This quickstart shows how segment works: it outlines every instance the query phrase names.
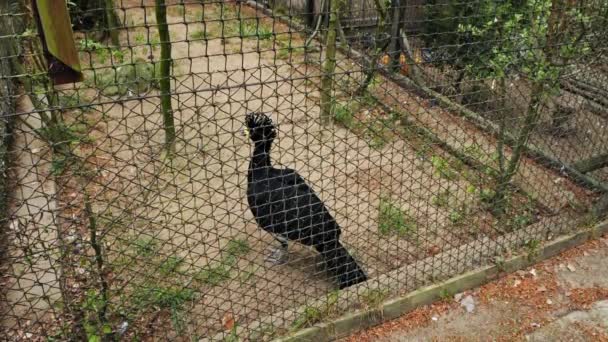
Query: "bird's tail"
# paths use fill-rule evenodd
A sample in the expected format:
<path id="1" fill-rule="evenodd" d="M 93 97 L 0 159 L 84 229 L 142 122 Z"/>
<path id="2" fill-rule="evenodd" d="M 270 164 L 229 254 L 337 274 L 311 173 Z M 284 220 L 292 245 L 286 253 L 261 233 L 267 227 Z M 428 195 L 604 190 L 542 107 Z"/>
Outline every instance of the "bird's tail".
<path id="1" fill-rule="evenodd" d="M 328 271 L 331 273 L 338 283 L 340 289 L 348 287 L 367 280 L 367 275 L 345 248 L 339 241 L 337 241 L 330 243 L 326 243 L 316 248 L 324 257 Z"/>

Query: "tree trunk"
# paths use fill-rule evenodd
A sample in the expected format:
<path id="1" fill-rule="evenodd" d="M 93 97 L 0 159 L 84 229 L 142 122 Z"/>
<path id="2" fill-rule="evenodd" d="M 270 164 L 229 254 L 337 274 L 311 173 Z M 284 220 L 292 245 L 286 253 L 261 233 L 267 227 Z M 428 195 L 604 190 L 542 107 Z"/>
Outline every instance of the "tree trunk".
<path id="1" fill-rule="evenodd" d="M 332 99 L 334 82 L 336 59 L 336 41 L 337 19 L 339 7 L 339 0 L 330 0 L 330 9 L 329 22 L 326 43 L 326 51 L 325 62 L 323 68 L 323 73 L 321 83 L 321 122 L 324 126 L 331 122 L 332 117 L 333 97 Z"/>
<path id="2" fill-rule="evenodd" d="M 525 147 L 531 134 L 537 126 L 540 116 L 540 108 L 542 104 L 542 100 L 544 93 L 544 89 L 542 84 L 537 84 L 533 86 L 531 99 L 526 114 L 523 125 L 518 133 L 512 152 L 511 156 L 508 161 L 505 169 L 500 172 L 497 178 L 497 187 L 494 195 L 491 200 L 493 213 L 498 216 L 502 215 L 505 211 L 506 197 L 510 181 L 518 170 Z"/>
<path id="3" fill-rule="evenodd" d="M 372 81 L 377 70 L 376 66 L 379 58 L 387 48 L 390 42 L 390 36 L 380 47 L 377 43 L 381 41 L 382 36 L 386 34 L 385 30 L 386 20 L 386 12 L 380 0 L 374 0 L 379 19 L 375 34 L 374 43 L 374 50 L 368 64 L 367 70 L 365 70 L 365 78 L 363 82 L 355 92 L 356 95 L 363 95 Z"/>
<path id="4" fill-rule="evenodd" d="M 106 27 L 110 37 L 112 45 L 116 46 L 120 46 L 118 27 L 119 27 L 119 19 L 115 12 L 114 5 L 114 0 L 105 0 L 106 12 L 105 10 L 106 22 Z"/>
<path id="5" fill-rule="evenodd" d="M 156 0 L 156 18 L 159 32 L 161 53 L 160 68 L 160 79 L 159 83 L 160 87 L 161 108 L 165 133 L 165 150 L 170 157 L 175 149 L 175 127 L 171 99 L 171 67 L 172 63 L 171 50 L 171 41 L 167 21 L 165 0 Z"/>
<path id="6" fill-rule="evenodd" d="M 389 64 L 389 69 L 394 72 L 398 70 L 400 61 L 399 60 L 400 55 L 399 42 L 400 38 L 399 35 L 400 17 L 401 9 L 400 0 L 392 0 L 392 18 L 390 34 L 390 43 L 388 49 L 388 53 L 390 61 Z"/>

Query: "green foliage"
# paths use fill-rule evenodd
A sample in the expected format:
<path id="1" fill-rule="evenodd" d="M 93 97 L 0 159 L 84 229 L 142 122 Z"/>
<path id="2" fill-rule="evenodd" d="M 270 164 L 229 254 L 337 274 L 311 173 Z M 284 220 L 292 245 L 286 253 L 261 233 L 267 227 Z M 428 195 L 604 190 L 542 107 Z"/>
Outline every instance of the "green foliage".
<path id="1" fill-rule="evenodd" d="M 133 247 L 137 255 L 144 257 L 149 257 L 153 256 L 157 253 L 158 247 L 158 240 L 151 238 L 138 238 L 133 243 Z"/>
<path id="2" fill-rule="evenodd" d="M 184 305 L 188 302 L 196 298 L 194 291 L 190 289 L 172 286 L 161 286 L 157 284 L 141 286 L 133 295 L 132 301 L 139 309 L 145 309 L 168 310 L 170 314 L 173 326 L 179 334 L 183 330 L 184 322 L 183 313 Z"/>
<path id="3" fill-rule="evenodd" d="M 89 53 L 97 57 L 98 61 L 102 64 L 106 63 L 106 62 L 110 56 L 118 63 L 124 63 L 124 52 L 119 49 L 113 48 L 111 47 L 91 39 L 83 39 L 78 42 L 78 47 L 80 51 Z"/>
<path id="4" fill-rule="evenodd" d="M 361 301 L 370 308 L 374 308 L 378 307 L 388 298 L 389 294 L 389 290 L 377 289 L 368 289 L 360 295 Z"/>
<path id="5" fill-rule="evenodd" d="M 273 35 L 272 28 L 271 28 L 256 20 L 241 20 L 239 24 L 239 33 L 240 37 L 245 38 L 255 38 L 261 40 L 266 40 L 271 39 Z"/>
<path id="6" fill-rule="evenodd" d="M 354 114 L 351 108 L 347 103 L 347 105 L 343 105 L 339 103 L 335 103 L 333 113 L 334 111 L 334 121 L 348 128 L 352 127 L 354 120 Z"/>
<path id="7" fill-rule="evenodd" d="M 439 296 L 443 301 L 451 301 L 452 297 L 452 295 L 450 291 L 446 288 L 445 288 L 440 291 Z"/>
<path id="8" fill-rule="evenodd" d="M 207 265 L 200 271 L 194 275 L 194 279 L 204 284 L 211 286 L 216 286 L 229 279 L 230 279 L 230 266 L 220 262 L 214 265 Z"/>
<path id="9" fill-rule="evenodd" d="M 171 256 L 168 258 L 163 262 L 161 264 L 159 268 L 159 271 L 162 275 L 167 276 L 179 271 L 180 266 L 183 264 L 184 260 L 183 258 L 174 256 Z"/>
<path id="10" fill-rule="evenodd" d="M 250 247 L 247 240 L 235 239 L 228 242 L 225 248 L 225 253 L 220 260 L 212 264 L 204 266 L 201 270 L 194 275 L 194 279 L 206 285 L 212 286 L 216 286 L 227 280 L 232 278 L 231 271 L 238 261 L 239 257 L 249 253 Z"/>
<path id="11" fill-rule="evenodd" d="M 449 201 L 451 196 L 451 192 L 450 189 L 446 189 L 437 195 L 432 198 L 432 204 L 439 207 L 448 207 L 449 205 Z"/>
<path id="12" fill-rule="evenodd" d="M 248 241 L 243 239 L 233 239 L 228 242 L 226 246 L 226 251 L 229 255 L 237 257 L 240 256 L 247 254 L 250 250 L 250 247 Z"/>
<path id="13" fill-rule="evenodd" d="M 516 215 L 511 217 L 509 221 L 510 230 L 513 231 L 518 230 L 527 226 L 533 222 L 533 218 L 531 214 L 527 212 L 524 212 L 526 213 Z"/>
<path id="14" fill-rule="evenodd" d="M 539 251 L 541 246 L 541 244 L 540 240 L 536 239 L 532 239 L 528 241 L 527 241 L 525 245 L 525 247 L 527 251 L 527 256 L 528 260 L 532 261 L 533 260 L 539 255 Z"/>
<path id="15" fill-rule="evenodd" d="M 127 64 L 114 68 L 108 68 L 103 72 L 94 74 L 93 77 L 88 77 L 85 81 L 89 86 L 93 86 L 99 89 L 105 96 L 113 96 L 117 95 L 122 96 L 129 92 L 137 95 L 149 91 L 153 88 L 159 88 L 159 65 L 144 61 L 143 59 L 138 59 L 132 64 Z"/>
<path id="16" fill-rule="evenodd" d="M 293 322 L 292 327 L 296 330 L 306 327 L 308 327 L 320 322 L 323 316 L 321 310 L 311 306 L 307 306 L 302 314 Z"/>
<path id="17" fill-rule="evenodd" d="M 144 34 L 142 33 L 137 33 L 134 38 L 135 42 L 139 45 L 142 45 L 146 43 L 146 38 Z"/>
<path id="18" fill-rule="evenodd" d="M 85 292 L 84 300 L 81 305 L 81 309 L 84 311 L 85 319 L 83 322 L 83 326 L 89 342 L 93 341 L 97 341 L 101 342 L 104 337 L 112 333 L 112 329 L 106 320 L 103 312 L 108 304 L 96 289 L 90 289 Z"/>
<path id="19" fill-rule="evenodd" d="M 412 235 L 417 229 L 415 220 L 411 218 L 388 198 L 381 198 L 379 206 L 378 226 L 379 232 L 383 235 L 396 235 L 400 237 Z"/>
<path id="20" fill-rule="evenodd" d="M 190 35 L 190 39 L 195 40 L 202 40 L 206 38 L 207 36 L 205 31 L 203 30 L 195 30 L 197 31 L 193 31 Z"/>
<path id="21" fill-rule="evenodd" d="M 449 214 L 449 219 L 451 223 L 455 225 L 459 225 L 464 220 L 465 214 L 463 210 L 461 209 L 452 209 Z"/>
<path id="22" fill-rule="evenodd" d="M 431 156 L 431 162 L 437 174 L 441 177 L 449 180 L 453 180 L 457 178 L 458 174 L 453 170 L 449 162 L 445 159 L 439 156 Z"/>

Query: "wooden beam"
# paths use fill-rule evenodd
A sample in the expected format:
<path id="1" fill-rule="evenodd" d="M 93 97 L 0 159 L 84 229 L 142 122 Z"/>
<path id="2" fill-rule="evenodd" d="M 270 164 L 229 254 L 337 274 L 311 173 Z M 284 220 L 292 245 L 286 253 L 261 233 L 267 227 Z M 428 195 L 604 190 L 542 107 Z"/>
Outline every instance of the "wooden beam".
<path id="1" fill-rule="evenodd" d="M 33 0 L 33 9 L 40 35 L 44 53 L 48 63 L 48 73 L 54 84 L 63 84 L 83 81 L 83 77 L 79 59 L 78 52 L 76 48 L 71 24 L 66 2 L 64 1 L 42 0 Z"/>

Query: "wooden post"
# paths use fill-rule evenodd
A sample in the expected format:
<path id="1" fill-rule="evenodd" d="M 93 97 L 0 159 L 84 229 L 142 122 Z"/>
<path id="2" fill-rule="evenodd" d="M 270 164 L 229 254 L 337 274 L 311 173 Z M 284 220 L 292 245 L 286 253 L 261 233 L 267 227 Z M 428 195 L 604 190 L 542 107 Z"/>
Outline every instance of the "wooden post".
<path id="1" fill-rule="evenodd" d="M 160 85 L 161 107 L 165 132 L 165 148 L 168 156 L 171 156 L 174 150 L 175 136 L 175 127 L 171 99 L 171 67 L 172 63 L 170 34 L 167 22 L 166 9 L 166 5 L 165 0 L 156 0 L 156 16 L 161 47 L 160 74 Z"/>
<path id="2" fill-rule="evenodd" d="M 39 31 L 45 57 L 48 63 L 48 75 L 55 85 L 60 84 L 79 82 L 83 80 L 78 53 L 75 46 L 71 23 L 66 3 L 64 1 L 36 0 L 32 2 L 34 15 Z"/>

